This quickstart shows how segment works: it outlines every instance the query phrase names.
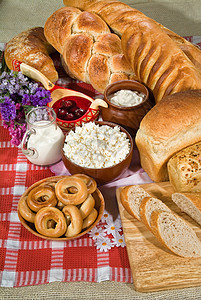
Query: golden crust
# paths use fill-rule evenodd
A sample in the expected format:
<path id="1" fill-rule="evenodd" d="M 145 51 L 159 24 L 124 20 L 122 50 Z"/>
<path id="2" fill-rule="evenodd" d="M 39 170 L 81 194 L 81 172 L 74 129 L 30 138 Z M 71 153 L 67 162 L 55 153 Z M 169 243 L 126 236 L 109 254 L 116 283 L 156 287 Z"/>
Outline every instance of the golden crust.
<path id="1" fill-rule="evenodd" d="M 142 120 L 138 131 L 135 140 L 140 156 L 141 166 L 153 181 L 159 182 L 168 180 L 167 163 L 174 154 L 187 147 L 200 141 L 201 113 L 201 94 L 200 90 L 192 90 L 190 91 L 186 91 L 167 96 L 153 107 Z"/>
<path id="2" fill-rule="evenodd" d="M 49 17 L 45 25 L 45 33 L 48 40 L 61 54 L 61 60 L 65 71 L 72 77 L 90 84 L 99 92 L 103 93 L 108 84 L 115 81 L 125 79 L 136 79 L 135 75 L 125 58 L 122 52 L 120 38 L 116 35 L 110 32 L 109 28 L 103 20 L 97 15 L 87 11 L 81 12 L 81 11 L 71 7 L 65 7 L 55 12 L 52 16 Z"/>
<path id="3" fill-rule="evenodd" d="M 5 51 L 5 60 L 7 65 L 10 70 L 14 69 L 12 64 L 13 60 L 17 60 L 25 63 L 38 70 L 46 76 L 50 81 L 55 82 L 58 78 L 58 74 L 54 66 L 54 64 L 49 54 L 55 51 L 51 45 L 47 41 L 44 35 L 44 29 L 41 27 L 35 27 L 22 32 L 13 38 L 7 43 Z"/>
<path id="4" fill-rule="evenodd" d="M 153 92 L 156 102 L 158 102 L 162 99 L 164 95 L 191 89 L 201 89 L 201 74 L 198 70 L 178 46 L 174 43 L 172 39 L 168 37 L 160 27 L 152 21 L 148 20 L 142 22 L 138 22 L 135 27 L 129 27 L 122 36 L 122 48 L 124 53 L 132 68 L 142 82 L 146 84 Z"/>
<path id="5" fill-rule="evenodd" d="M 67 37 L 71 34 L 71 30 L 74 19 L 80 14 L 80 10 L 75 8 L 62 7 L 51 15 L 46 21 L 44 27 L 44 33 L 46 38 L 51 45 L 60 53 L 62 53 L 63 47 Z"/>

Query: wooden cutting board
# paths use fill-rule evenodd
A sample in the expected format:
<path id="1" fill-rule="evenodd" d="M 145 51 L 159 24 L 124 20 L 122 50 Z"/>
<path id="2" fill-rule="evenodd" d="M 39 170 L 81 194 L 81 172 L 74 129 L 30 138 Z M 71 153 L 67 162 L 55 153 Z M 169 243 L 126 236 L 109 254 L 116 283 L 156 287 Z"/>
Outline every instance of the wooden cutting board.
<path id="1" fill-rule="evenodd" d="M 134 218 L 125 210 L 120 201 L 120 194 L 122 187 L 117 189 L 116 193 L 122 224 L 129 260 L 134 282 L 134 286 L 137 291 L 144 292 L 158 291 L 162 290 L 180 288 L 197 286 L 201 285 L 201 258 L 185 258 L 175 255 L 159 242 L 153 234 L 147 229 L 143 223 Z M 153 183 L 140 185 L 150 194 L 162 200 L 169 207 L 189 223 L 193 228 L 200 239 L 201 239 L 201 226 L 200 226 L 188 216 L 184 213 L 172 202 L 171 197 L 173 190 L 169 182 L 165 182 L 161 183 Z"/>

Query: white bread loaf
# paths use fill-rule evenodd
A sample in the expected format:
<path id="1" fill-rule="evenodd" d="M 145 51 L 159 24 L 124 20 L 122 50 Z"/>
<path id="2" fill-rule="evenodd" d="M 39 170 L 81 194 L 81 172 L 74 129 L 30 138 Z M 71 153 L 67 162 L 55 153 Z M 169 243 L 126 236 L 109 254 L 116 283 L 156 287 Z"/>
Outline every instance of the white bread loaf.
<path id="1" fill-rule="evenodd" d="M 143 188 L 138 185 L 130 185 L 132 186 L 127 186 L 122 189 L 120 195 L 120 200 L 122 204 L 129 214 L 136 218 L 136 219 L 141 220 L 140 211 L 140 205 L 144 197 L 150 197 L 150 196 Z"/>
<path id="2" fill-rule="evenodd" d="M 172 199 L 175 204 L 184 212 L 187 214 L 199 224 L 201 225 L 201 193 L 175 193 L 173 194 L 172 195 Z"/>
<path id="3" fill-rule="evenodd" d="M 201 192 L 201 142 L 197 143 L 183 149 L 170 158 L 167 165 L 169 177 L 170 182 L 176 191 L 181 192 Z"/>
<path id="4" fill-rule="evenodd" d="M 143 119 L 137 132 L 135 140 L 139 152 L 141 165 L 142 167 L 152 180 L 156 182 L 167 181 L 168 179 L 167 163 L 171 157 L 181 150 L 200 141 L 201 137 L 200 135 L 201 129 L 201 90 L 192 90 L 174 94 L 166 97 L 154 106 L 146 115 Z"/>
<path id="5" fill-rule="evenodd" d="M 151 226 L 153 234 L 157 237 L 159 241 L 163 244 L 170 250 L 177 255 L 184 257 L 201 257 L 201 243 L 193 229 L 182 219 L 178 216 L 173 213 L 165 211 L 153 211 L 151 218 Z"/>
<path id="6" fill-rule="evenodd" d="M 168 206 L 159 199 L 152 197 L 146 197 L 142 199 L 140 206 L 140 216 L 142 221 L 150 231 L 152 231 L 151 224 L 150 225 L 151 220 L 151 216 L 153 212 L 154 211 L 159 210 L 163 211 L 167 211 L 171 212 L 171 211 Z"/>
<path id="7" fill-rule="evenodd" d="M 50 56 L 51 53 L 55 52 L 55 50 L 47 41 L 44 35 L 44 27 L 35 27 L 30 29 L 29 29 L 20 33 L 16 36 L 11 39 L 7 44 L 5 50 L 5 61 L 9 69 L 13 70 L 13 60 L 17 60 L 25 63 L 34 68 L 38 70 L 47 77 L 50 81 L 54 82 L 58 80 L 58 74 L 55 68 L 53 61 Z"/>
<path id="8" fill-rule="evenodd" d="M 110 32 L 109 28 L 101 18 L 95 14 L 84 11 L 84 12 L 72 7 L 63 7 L 52 14 L 47 20 L 44 27 L 45 35 L 48 41 L 62 56 L 62 61 L 64 68 L 68 74 L 72 77 L 90 84 L 102 94 L 109 83 L 124 79 L 137 79 L 137 78 L 125 58 L 122 51 L 120 38 L 116 35 Z"/>

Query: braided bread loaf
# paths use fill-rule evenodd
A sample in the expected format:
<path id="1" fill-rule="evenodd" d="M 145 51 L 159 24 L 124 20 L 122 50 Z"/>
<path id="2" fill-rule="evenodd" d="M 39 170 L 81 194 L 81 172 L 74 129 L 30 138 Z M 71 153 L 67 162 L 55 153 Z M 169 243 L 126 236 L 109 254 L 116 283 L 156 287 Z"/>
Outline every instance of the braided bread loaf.
<path id="1" fill-rule="evenodd" d="M 103 20 L 95 14 L 84 11 L 84 13 L 75 8 L 63 7 L 52 14 L 47 20 L 44 27 L 44 32 L 48 41 L 61 55 L 64 68 L 68 74 L 72 77 L 91 84 L 95 89 L 101 93 L 103 93 L 107 85 L 115 81 L 126 79 L 137 79 L 137 78 L 126 60 L 122 52 L 120 38 L 115 34 L 111 33 L 109 28 Z"/>
<path id="2" fill-rule="evenodd" d="M 75 7 L 95 13 L 101 17 L 111 28 L 116 33 L 121 37 L 123 52 L 139 80 L 148 86 L 153 92 L 156 102 L 160 101 L 163 96 L 185 90 L 201 88 L 201 51 L 195 46 L 175 33 L 145 15 L 141 12 L 121 2 L 105 0 L 101 1 L 97 0 L 87 0 L 83 1 L 73 0 L 63 0 L 64 4 Z"/>
<path id="3" fill-rule="evenodd" d="M 103 0 L 104 1 L 96 0 L 87 0 L 83 1 L 77 0 L 63 0 L 64 5 L 69 6 L 76 7 L 80 9 L 98 14 L 109 26 L 114 32 L 120 36 L 122 36 L 123 32 L 130 26 L 134 27 L 137 22 L 149 20 L 155 22 L 177 45 L 187 56 L 191 60 L 195 66 L 201 70 L 201 53 L 200 49 L 185 39 L 156 21 L 148 17 L 144 14 L 138 10 L 124 3 L 119 1 Z"/>
<path id="4" fill-rule="evenodd" d="M 13 60 L 17 60 L 25 63 L 38 70 L 46 76 L 50 81 L 55 82 L 58 78 L 58 74 L 54 66 L 53 61 L 49 55 L 55 51 L 55 50 L 47 41 L 44 35 L 44 29 L 41 27 L 35 27 L 22 32 L 10 40 L 6 46 L 5 53 L 5 60 L 8 67 L 11 71 L 13 68 Z"/>

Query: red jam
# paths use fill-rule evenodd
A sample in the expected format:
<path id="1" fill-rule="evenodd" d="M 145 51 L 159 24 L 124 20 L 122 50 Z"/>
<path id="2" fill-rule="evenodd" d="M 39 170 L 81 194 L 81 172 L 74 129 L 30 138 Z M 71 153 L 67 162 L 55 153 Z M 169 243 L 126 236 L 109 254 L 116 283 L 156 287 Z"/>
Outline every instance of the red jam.
<path id="1" fill-rule="evenodd" d="M 87 111 L 91 103 L 90 102 L 90 101 L 84 98 L 78 97 L 65 97 L 56 102 L 53 106 L 58 118 L 64 121 L 69 121 L 76 120 L 82 117 Z"/>

